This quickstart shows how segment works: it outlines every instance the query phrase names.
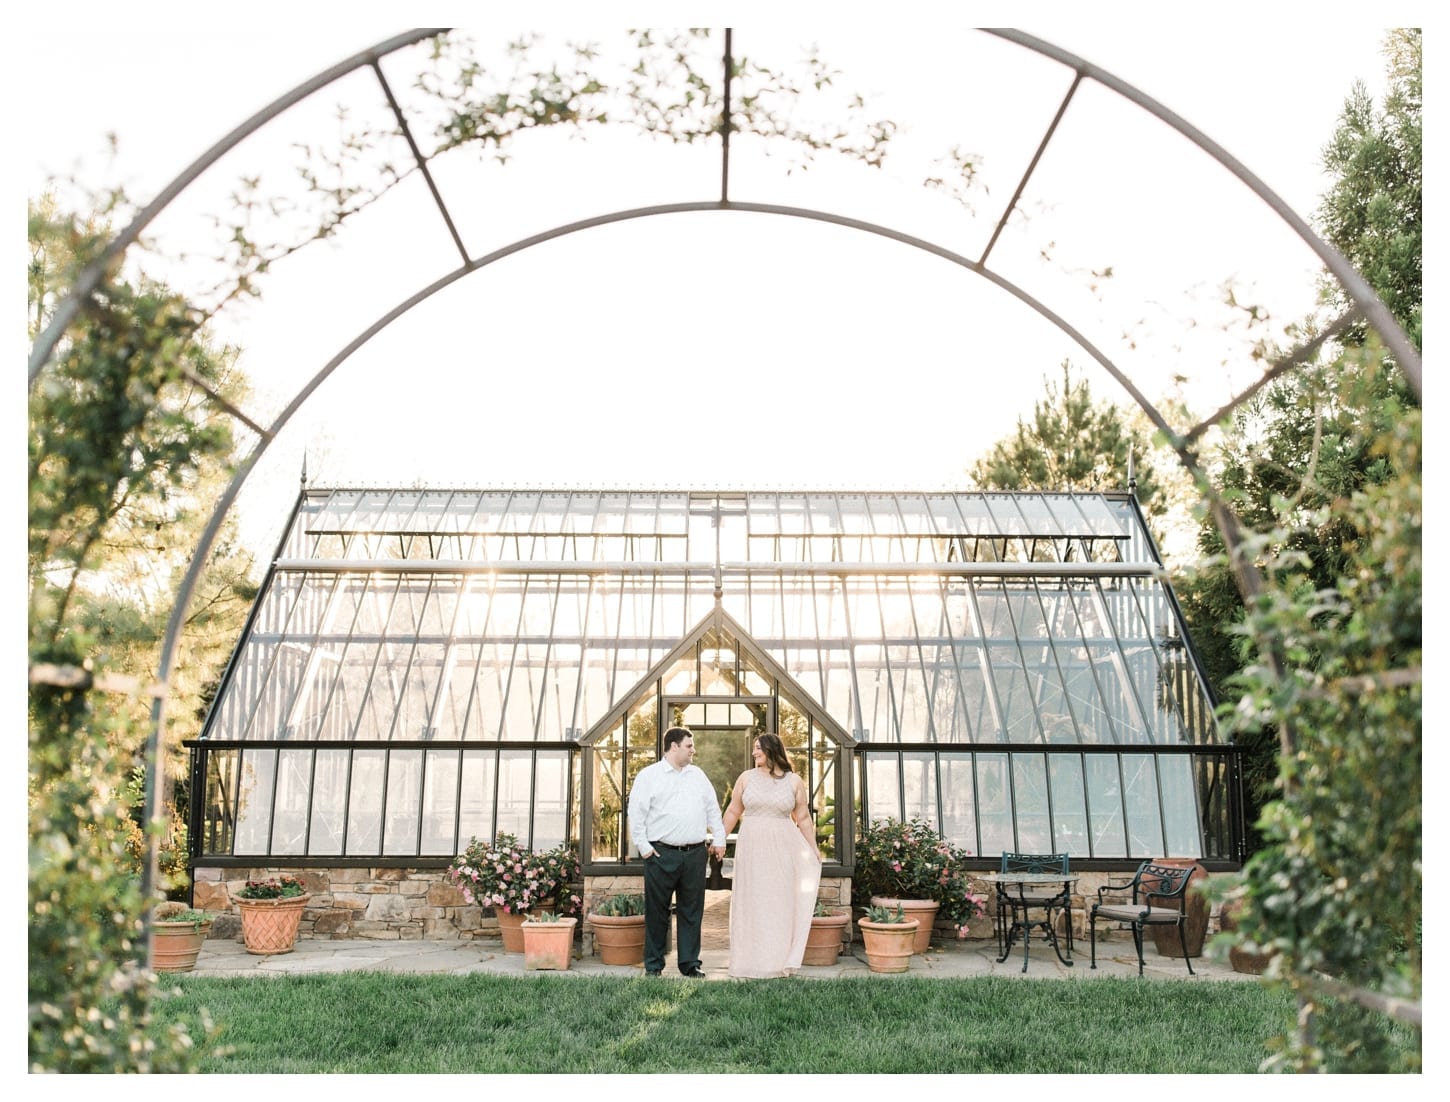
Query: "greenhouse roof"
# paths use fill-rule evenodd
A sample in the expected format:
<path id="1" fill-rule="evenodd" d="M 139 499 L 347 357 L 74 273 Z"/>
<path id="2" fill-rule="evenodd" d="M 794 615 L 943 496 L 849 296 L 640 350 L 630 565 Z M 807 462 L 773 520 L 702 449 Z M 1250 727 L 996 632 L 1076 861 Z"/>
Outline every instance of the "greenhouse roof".
<path id="1" fill-rule="evenodd" d="M 674 695 L 737 696 L 782 677 L 841 743 L 1181 745 L 1214 741 L 1211 707 L 1157 553 L 1131 494 L 572 490 L 305 489 L 207 724 L 205 737 L 224 740 L 592 742 L 653 679 Z"/>

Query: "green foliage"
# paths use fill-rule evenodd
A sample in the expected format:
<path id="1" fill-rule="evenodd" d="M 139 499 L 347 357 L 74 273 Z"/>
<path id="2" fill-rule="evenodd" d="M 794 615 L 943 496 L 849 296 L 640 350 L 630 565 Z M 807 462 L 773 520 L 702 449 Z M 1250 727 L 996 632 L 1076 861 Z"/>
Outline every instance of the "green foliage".
<path id="1" fill-rule="evenodd" d="M 1186 613 L 1224 700 L 1224 721 L 1236 741 L 1249 745 L 1261 844 L 1246 866 L 1243 938 L 1278 951 L 1277 972 L 1298 1001 L 1298 1012 L 1278 1040 L 1270 1068 L 1301 1070 L 1417 1070 L 1420 1044 L 1391 1042 L 1382 1015 L 1422 1000 L 1422 417 L 1419 398 L 1362 325 L 1351 328 L 1329 363 L 1301 365 L 1237 411 L 1225 437 L 1220 478 L 1223 494 L 1251 537 L 1229 549 L 1218 530 L 1205 528 L 1201 541 L 1208 564 L 1181 588 Z M 1325 150 L 1325 166 L 1335 178 L 1319 209 L 1320 232 L 1357 266 L 1419 347 L 1421 319 L 1421 64 L 1419 31 L 1394 31 L 1388 39 L 1389 94 L 1380 113 L 1357 85 Z M 1234 583 L 1229 551 L 1245 556 L 1264 581 L 1247 601 Z M 1326 279 L 1325 304 L 1338 312 L 1349 302 L 1343 290 Z"/>
<path id="2" fill-rule="evenodd" d="M 150 900 L 140 897 L 137 873 L 146 848 L 127 784 L 151 714 L 147 696 L 97 690 L 93 679 L 117 672 L 150 679 L 157 636 L 144 589 L 126 569 L 151 548 L 135 543 L 135 533 L 164 531 L 199 491 L 201 473 L 227 463 L 232 433 L 202 405 L 198 381 L 221 386 L 222 365 L 198 342 L 200 318 L 183 300 L 152 283 L 112 278 L 103 284 L 68 332 L 29 398 L 29 654 L 32 667 L 55 667 L 70 674 L 32 687 L 29 714 L 29 899 L 30 1066 L 36 1071 L 184 1071 L 193 1065 L 189 1038 L 182 1033 L 151 1034 L 151 976 L 139 958 L 138 939 Z M 32 333 L 42 325 L 81 261 L 98 253 L 104 234 L 43 204 L 31 205 L 29 281 Z"/>
<path id="3" fill-rule="evenodd" d="M 1095 402 L 1086 378 L 1073 379 L 1071 363 L 1061 363 L 1061 387 L 1044 377 L 1046 398 L 1036 403 L 1030 424 L 1019 417 L 1014 435 L 996 443 L 968 469 L 973 484 L 982 489 L 1013 491 L 1024 490 L 1053 491 L 1073 490 L 1097 492 L 1126 490 L 1128 483 L 1128 459 L 1131 448 L 1140 501 L 1146 512 L 1153 513 L 1162 496 L 1153 467 L 1148 436 L 1127 426 L 1123 413 L 1113 404 Z"/>
<path id="4" fill-rule="evenodd" d="M 178 923 L 186 923 L 198 926 L 211 922 L 211 916 L 204 911 L 195 910 L 178 901 L 167 901 L 157 905 L 153 910 L 153 920 L 157 922 Z"/>
<path id="5" fill-rule="evenodd" d="M 896 925 L 905 924 L 908 920 L 905 915 L 903 906 L 899 903 L 895 908 L 883 905 L 869 905 L 866 909 L 865 916 L 867 921 L 879 924 Z"/>
<path id="6" fill-rule="evenodd" d="M 643 895 L 638 893 L 619 893 L 606 896 L 598 901 L 593 908 L 594 914 L 606 917 L 620 917 L 641 916 L 645 914 L 645 900 Z"/>
<path id="7" fill-rule="evenodd" d="M 1334 181 L 1319 203 L 1316 221 L 1323 237 L 1338 249 L 1375 290 L 1418 349 L 1422 339 L 1422 297 L 1423 175 L 1422 152 L 1422 37 L 1420 29 L 1390 30 L 1384 48 L 1387 59 L 1387 95 L 1379 111 L 1361 83 L 1356 84 L 1342 111 L 1336 131 L 1323 151 L 1324 170 Z M 1349 300 L 1337 283 L 1326 280 L 1326 294 L 1337 307 L 1344 308 Z"/>

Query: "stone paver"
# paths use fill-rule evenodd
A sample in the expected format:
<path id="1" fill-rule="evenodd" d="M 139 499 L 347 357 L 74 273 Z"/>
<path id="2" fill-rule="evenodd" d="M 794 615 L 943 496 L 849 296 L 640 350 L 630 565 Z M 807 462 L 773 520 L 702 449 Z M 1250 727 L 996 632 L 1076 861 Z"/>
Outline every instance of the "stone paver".
<path id="1" fill-rule="evenodd" d="M 527 971 L 522 954 L 505 953 L 498 942 L 390 941 L 300 939 L 292 953 L 264 957 L 249 954 L 239 941 L 210 939 L 203 948 L 194 974 L 227 976 L 292 974 L 368 970 L 398 973 L 435 973 L 459 975 L 489 973 L 528 976 L 569 976 L 600 975 L 627 978 L 642 975 L 640 967 L 603 965 L 596 956 L 573 960 L 568 971 Z M 1098 969 L 1089 969 L 1086 944 L 1075 955 L 1073 968 L 1061 964 L 1046 944 L 1033 944 L 1027 974 L 1023 975 L 1020 947 L 1003 963 L 996 962 L 996 943 L 973 940 L 936 942 L 927 953 L 914 956 L 905 975 L 949 979 L 989 975 L 1025 979 L 1137 978 L 1137 964 L 1131 940 L 1124 938 L 1098 942 Z M 1250 981 L 1255 977 L 1234 972 L 1227 963 L 1205 956 L 1193 959 L 1196 976 L 1189 976 L 1181 958 L 1160 957 L 1150 947 L 1145 953 L 1145 980 L 1177 980 L 1187 982 Z M 889 982 L 896 976 L 871 974 L 858 942 L 832 966 L 802 968 L 798 979 L 825 979 L 861 976 Z M 727 980 L 729 947 L 707 944 L 701 952 L 708 980 Z M 665 979 L 679 979 L 672 955 L 666 960 Z"/>

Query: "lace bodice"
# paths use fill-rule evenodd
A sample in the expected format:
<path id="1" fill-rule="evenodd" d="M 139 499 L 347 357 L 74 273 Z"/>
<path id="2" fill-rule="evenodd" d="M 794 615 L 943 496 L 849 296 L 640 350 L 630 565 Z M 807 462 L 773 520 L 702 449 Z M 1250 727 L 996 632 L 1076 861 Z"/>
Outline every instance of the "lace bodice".
<path id="1" fill-rule="evenodd" d="M 758 770 L 750 774 L 741 797 L 747 816 L 790 818 L 795 807 L 796 797 L 792 773 L 776 778 Z"/>

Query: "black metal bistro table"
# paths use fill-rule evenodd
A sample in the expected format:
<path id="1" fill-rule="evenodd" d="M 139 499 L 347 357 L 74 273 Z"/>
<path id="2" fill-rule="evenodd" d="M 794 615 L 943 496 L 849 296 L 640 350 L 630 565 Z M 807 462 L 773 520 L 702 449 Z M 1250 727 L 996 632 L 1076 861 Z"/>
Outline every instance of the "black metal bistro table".
<path id="1" fill-rule="evenodd" d="M 1064 957 L 1051 921 L 1052 912 L 1057 907 L 1046 907 L 1041 901 L 1035 902 L 1026 895 L 1028 889 L 1056 889 L 1059 884 L 1067 901 L 1061 908 L 1071 929 L 1071 892 L 1079 877 L 1069 873 L 988 872 L 979 874 L 978 878 L 995 886 L 997 892 L 1006 899 L 1012 918 L 1005 935 L 1003 951 L 997 962 L 1004 962 L 1010 954 L 1016 939 L 1020 935 L 1023 942 L 1023 973 L 1027 971 L 1031 927 L 1040 927 L 1062 963 L 1071 968 L 1071 936 L 1069 932 L 1068 956 Z M 1031 920 L 1029 908 L 1034 906 L 1045 911 L 1044 918 L 1035 921 Z"/>

